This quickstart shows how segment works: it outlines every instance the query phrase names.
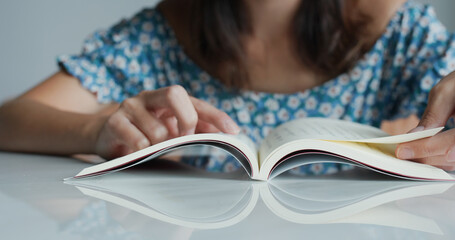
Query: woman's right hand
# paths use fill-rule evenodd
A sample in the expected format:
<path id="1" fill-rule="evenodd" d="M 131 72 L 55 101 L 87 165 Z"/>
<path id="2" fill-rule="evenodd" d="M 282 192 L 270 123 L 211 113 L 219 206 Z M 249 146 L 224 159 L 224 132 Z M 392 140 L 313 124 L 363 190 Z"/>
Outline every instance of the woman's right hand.
<path id="1" fill-rule="evenodd" d="M 240 130 L 236 123 L 226 114 L 208 103 L 190 96 L 183 87 L 177 85 L 151 91 L 144 91 L 134 97 L 126 99 L 115 112 L 108 116 L 103 116 L 100 120 L 100 124 L 97 124 L 95 150 L 97 154 L 106 159 L 116 158 L 166 140 L 175 137 L 197 133 L 220 132 L 232 134 L 237 134 Z"/>

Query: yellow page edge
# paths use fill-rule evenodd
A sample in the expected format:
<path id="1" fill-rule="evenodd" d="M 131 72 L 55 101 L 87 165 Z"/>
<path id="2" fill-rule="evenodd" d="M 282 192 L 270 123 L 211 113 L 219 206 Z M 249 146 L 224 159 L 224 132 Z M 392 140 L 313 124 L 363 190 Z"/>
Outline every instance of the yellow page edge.
<path id="1" fill-rule="evenodd" d="M 390 144 L 397 144 L 421 139 L 434 136 L 442 130 L 445 128 L 443 127 L 438 127 L 440 128 L 435 128 L 421 131 L 417 132 L 403 134 L 391 136 L 375 138 L 366 139 L 348 140 L 343 140 L 341 141 L 348 142 L 354 142 L 369 143 Z"/>

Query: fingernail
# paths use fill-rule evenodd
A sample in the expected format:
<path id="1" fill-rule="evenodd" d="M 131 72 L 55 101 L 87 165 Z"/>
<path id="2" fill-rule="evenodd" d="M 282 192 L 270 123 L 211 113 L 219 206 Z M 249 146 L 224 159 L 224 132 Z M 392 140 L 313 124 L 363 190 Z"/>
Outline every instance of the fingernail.
<path id="1" fill-rule="evenodd" d="M 455 162 L 455 147 L 451 147 L 453 148 L 448 152 L 447 157 L 447 161 L 450 162 Z"/>
<path id="2" fill-rule="evenodd" d="M 143 149 L 149 146 L 150 145 L 148 140 L 146 139 L 142 139 L 137 145 L 138 149 Z"/>
<path id="3" fill-rule="evenodd" d="M 240 128 L 239 127 L 236 123 L 231 120 L 226 120 L 224 123 L 225 129 L 226 129 L 228 133 L 234 134 L 238 134 L 240 132 Z"/>
<path id="4" fill-rule="evenodd" d="M 402 147 L 398 149 L 398 154 L 397 152 L 398 158 L 403 159 L 412 159 L 414 157 L 414 153 L 413 150 L 407 147 Z"/>
<path id="5" fill-rule="evenodd" d="M 409 131 L 408 133 L 411 133 L 423 131 L 425 128 L 424 126 L 417 126 L 417 127 Z"/>

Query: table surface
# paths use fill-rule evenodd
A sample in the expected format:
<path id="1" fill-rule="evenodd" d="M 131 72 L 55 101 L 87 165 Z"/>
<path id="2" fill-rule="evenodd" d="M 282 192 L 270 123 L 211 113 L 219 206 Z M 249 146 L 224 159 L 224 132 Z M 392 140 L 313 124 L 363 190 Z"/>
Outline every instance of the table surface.
<path id="1" fill-rule="evenodd" d="M 455 239 L 455 188 L 452 183 L 435 183 L 404 181 L 382 176 L 365 170 L 356 170 L 323 177 L 301 177 L 285 174 L 269 182 L 252 181 L 242 172 L 227 174 L 207 173 L 167 161 L 153 161 L 145 165 L 100 177 L 76 181 L 62 181 L 91 164 L 70 158 L 61 157 L 0 152 L 0 225 L 3 239 L 147 239 L 345 239 Z"/>

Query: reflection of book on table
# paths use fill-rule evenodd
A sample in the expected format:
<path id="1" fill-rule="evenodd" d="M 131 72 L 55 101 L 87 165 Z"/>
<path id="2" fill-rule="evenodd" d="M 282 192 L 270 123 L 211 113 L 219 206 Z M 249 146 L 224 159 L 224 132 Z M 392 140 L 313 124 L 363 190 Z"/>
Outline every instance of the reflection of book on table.
<path id="1" fill-rule="evenodd" d="M 381 130 L 373 127 L 345 121 L 319 118 L 306 118 L 289 122 L 276 128 L 268 135 L 257 150 L 253 141 L 242 135 L 237 136 L 222 134 L 196 134 L 172 139 L 122 157 L 84 169 L 74 177 L 80 178 L 114 172 L 147 161 L 157 158 L 173 150 L 192 145 L 208 145 L 223 149 L 231 154 L 238 160 L 253 179 L 262 180 L 267 180 L 289 169 L 302 165 L 320 162 L 335 162 L 351 164 L 399 177 L 420 180 L 455 180 L 452 176 L 440 169 L 426 165 L 413 162 L 400 160 L 394 157 L 394 153 L 397 143 L 405 142 L 432 136 L 443 128 L 432 129 L 420 132 L 393 136 L 389 136 Z"/>
<path id="2" fill-rule="evenodd" d="M 399 200 L 430 195 L 442 194 L 454 185 L 450 183 L 420 183 L 405 181 L 343 181 L 333 180 L 319 180 L 301 181 L 297 180 L 283 181 L 276 181 L 269 185 L 269 189 L 261 188 L 261 196 L 268 208 L 276 215 L 291 222 L 309 224 L 336 223 L 346 223 L 369 224 L 413 230 L 438 234 L 442 234 L 441 230 L 434 220 L 412 214 L 400 209 L 394 202 Z"/>
<path id="3" fill-rule="evenodd" d="M 75 186 L 86 195 L 104 200 L 161 221 L 190 228 L 203 229 L 217 229 L 231 226 L 241 222 L 252 212 L 260 198 L 268 209 L 277 216 L 285 220 L 302 224 L 354 223 L 380 225 L 432 233 L 441 234 L 439 226 L 431 219 L 407 213 L 394 204 L 389 204 L 395 201 L 415 197 L 442 193 L 454 185 L 450 183 L 423 183 L 407 181 L 341 181 L 337 179 L 310 179 L 303 181 L 296 179 L 281 179 L 268 183 L 210 178 L 182 177 L 176 174 L 152 174 L 144 172 L 120 173 L 94 178 L 66 182 Z"/>
<path id="4" fill-rule="evenodd" d="M 252 181 L 231 180 L 211 178 L 182 177 L 183 174 L 162 174 L 155 172 L 151 174 L 147 171 L 129 173 L 125 171 L 96 178 L 89 178 L 82 180 L 64 182 L 76 186 L 83 194 L 107 201 L 161 221 L 190 228 L 203 229 L 216 229 L 234 225 L 246 217 L 253 209 L 256 204 L 259 192 L 252 190 Z M 222 193 L 222 198 L 218 197 Z"/>

